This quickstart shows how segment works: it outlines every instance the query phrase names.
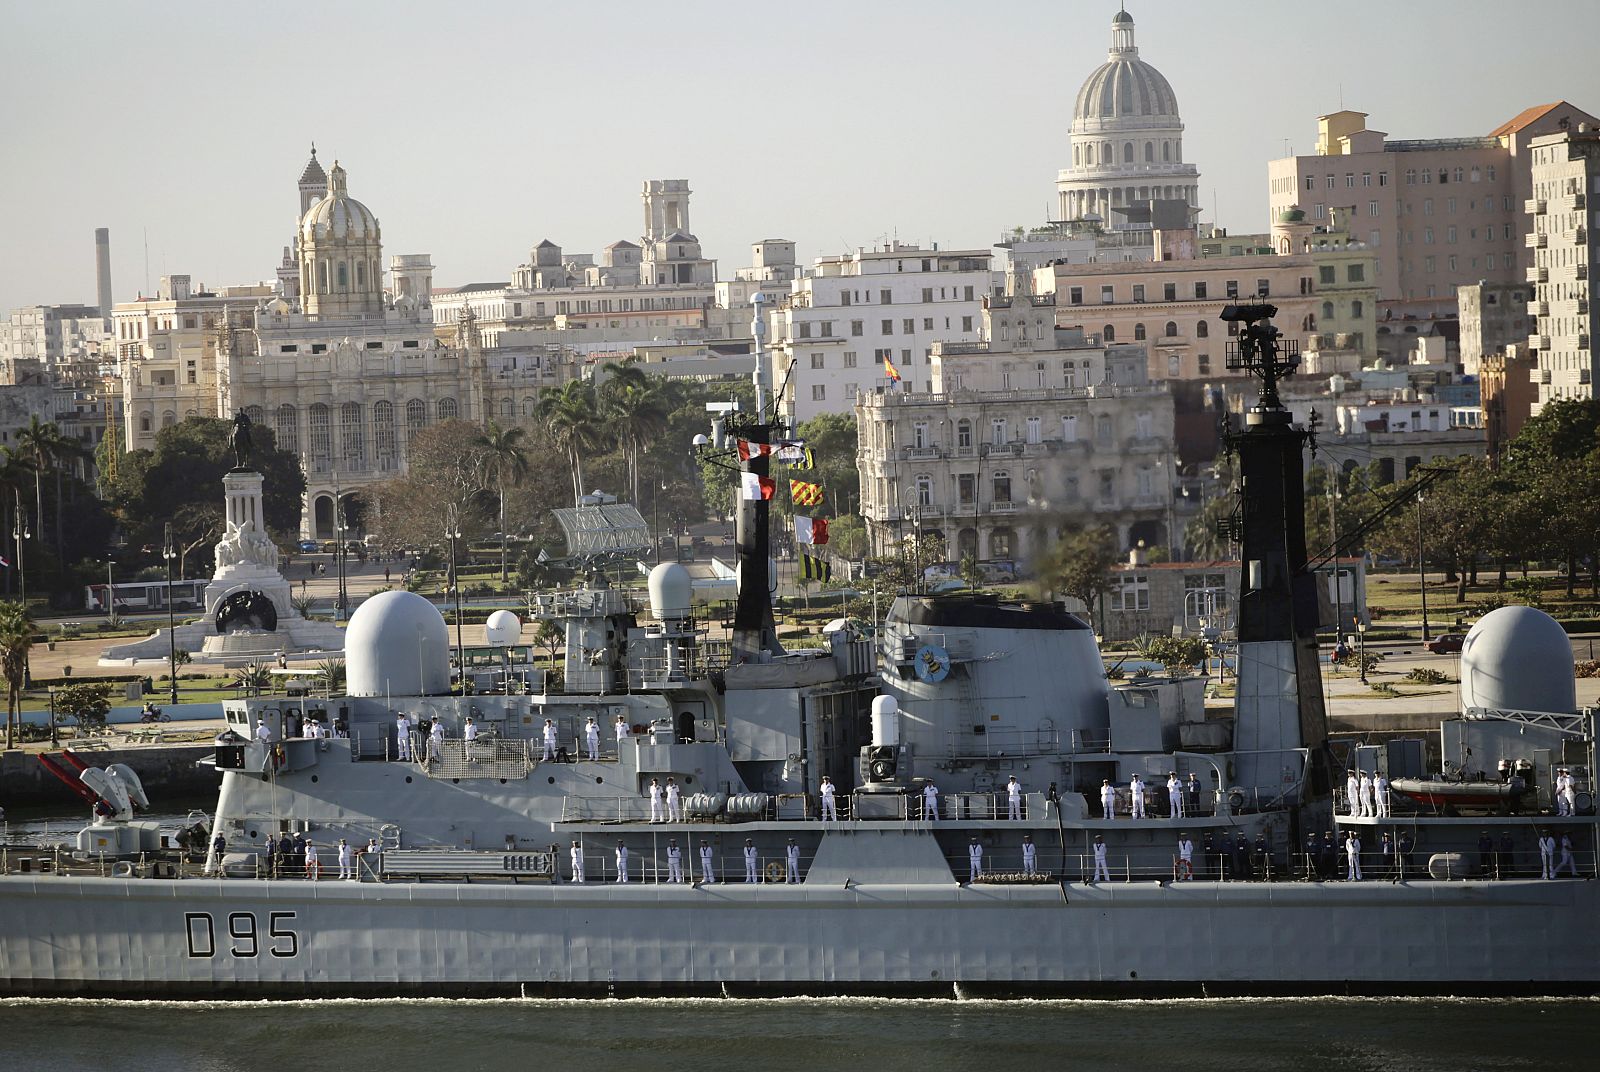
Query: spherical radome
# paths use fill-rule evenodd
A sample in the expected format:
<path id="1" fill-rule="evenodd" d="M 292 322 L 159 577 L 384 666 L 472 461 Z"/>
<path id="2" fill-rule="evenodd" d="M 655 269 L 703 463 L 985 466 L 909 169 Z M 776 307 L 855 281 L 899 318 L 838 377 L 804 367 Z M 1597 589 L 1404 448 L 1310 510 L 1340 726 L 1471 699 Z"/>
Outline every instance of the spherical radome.
<path id="1" fill-rule="evenodd" d="M 664 562 L 654 566 L 648 578 L 648 588 L 652 615 L 659 620 L 664 620 L 688 617 L 692 611 L 692 581 L 689 573 L 683 566 L 675 562 Z"/>
<path id="2" fill-rule="evenodd" d="M 489 645 L 497 647 L 508 646 L 515 643 L 520 639 L 522 622 L 511 612 L 503 609 L 492 612 L 485 621 L 486 640 Z"/>
<path id="3" fill-rule="evenodd" d="M 361 604 L 352 616 L 346 632 L 347 693 L 352 696 L 395 696 L 442 695 L 450 693 L 449 632 L 442 615 L 430 601 L 415 593 L 397 590 L 379 593 Z"/>
<path id="4" fill-rule="evenodd" d="M 1459 660 L 1461 707 L 1565 713 L 1577 711 L 1574 664 L 1570 637 L 1550 615 L 1529 606 L 1508 606 L 1492 611 L 1477 622 L 1464 639 Z"/>

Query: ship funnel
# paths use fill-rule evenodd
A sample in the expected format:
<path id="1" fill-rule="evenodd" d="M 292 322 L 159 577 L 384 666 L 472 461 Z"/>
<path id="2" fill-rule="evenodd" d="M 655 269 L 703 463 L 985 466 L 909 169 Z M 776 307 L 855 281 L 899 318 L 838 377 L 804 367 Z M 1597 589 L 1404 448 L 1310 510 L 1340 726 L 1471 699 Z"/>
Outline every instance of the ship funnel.
<path id="1" fill-rule="evenodd" d="M 891 695 L 880 695 L 871 700 L 871 720 L 872 742 L 874 747 L 896 747 L 899 743 L 899 709 L 897 699 Z"/>

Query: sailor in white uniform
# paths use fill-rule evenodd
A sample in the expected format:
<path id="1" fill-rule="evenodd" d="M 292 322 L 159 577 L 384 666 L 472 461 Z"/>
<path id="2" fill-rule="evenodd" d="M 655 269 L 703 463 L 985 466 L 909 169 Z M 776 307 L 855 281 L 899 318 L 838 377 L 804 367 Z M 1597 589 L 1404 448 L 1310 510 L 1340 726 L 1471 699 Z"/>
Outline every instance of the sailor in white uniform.
<path id="1" fill-rule="evenodd" d="M 656 823 L 663 821 L 663 789 L 658 780 L 652 777 L 648 790 L 650 806 L 650 822 Z"/>
<path id="2" fill-rule="evenodd" d="M 1130 782 L 1130 793 L 1131 819 L 1141 819 L 1145 817 L 1144 784 L 1140 775 L 1134 774 Z"/>
<path id="3" fill-rule="evenodd" d="M 1571 816 L 1574 812 L 1575 795 L 1574 786 L 1574 778 L 1566 768 L 1562 768 L 1556 779 L 1556 815 L 1561 816 Z"/>
<path id="4" fill-rule="evenodd" d="M 340 838 L 337 849 L 337 857 L 339 869 L 339 879 L 346 880 L 354 878 L 353 851 L 346 839 Z"/>
<path id="5" fill-rule="evenodd" d="M 821 804 L 820 817 L 822 821 L 837 821 L 836 789 L 829 776 L 824 775 L 821 780 L 820 787 L 820 798 Z"/>
<path id="6" fill-rule="evenodd" d="M 1193 843 L 1186 832 L 1180 832 L 1178 844 L 1178 861 L 1174 871 L 1174 879 L 1187 881 L 1193 879 L 1193 856 L 1194 848 Z"/>
<path id="7" fill-rule="evenodd" d="M 584 859 L 580 841 L 574 840 L 571 845 L 570 852 L 572 883 L 583 884 L 585 880 Z"/>
<path id="8" fill-rule="evenodd" d="M 1031 835 L 1024 834 L 1022 848 L 1022 870 L 1024 875 L 1033 876 L 1037 874 L 1037 848 L 1031 839 Z"/>
<path id="9" fill-rule="evenodd" d="M 428 754 L 430 761 L 437 761 L 441 759 L 442 746 L 444 739 L 444 729 L 443 722 L 436 717 L 432 724 L 428 740 Z"/>
<path id="10" fill-rule="evenodd" d="M 619 838 L 615 851 L 615 857 L 617 873 L 617 883 L 628 883 L 628 851 L 623 842 Z"/>
<path id="11" fill-rule="evenodd" d="M 265 718 L 261 718 L 258 724 L 256 735 L 257 739 L 264 743 L 270 743 L 274 740 L 274 735 L 271 727 Z"/>
<path id="12" fill-rule="evenodd" d="M 589 716 L 585 726 L 585 741 L 588 760 L 593 761 L 599 760 L 599 729 L 594 716 Z"/>
<path id="13" fill-rule="evenodd" d="M 669 840 L 666 853 L 669 871 L 669 882 L 680 884 L 684 882 L 681 850 L 675 840 Z"/>
<path id="14" fill-rule="evenodd" d="M 701 874 L 701 883 L 710 884 L 715 882 L 713 865 L 714 861 L 713 847 L 708 843 L 703 843 L 699 850 Z"/>
<path id="15" fill-rule="evenodd" d="M 1373 791 L 1377 817 L 1384 818 L 1390 817 L 1392 813 L 1388 780 L 1384 774 L 1378 773 L 1375 777 L 1373 783 Z"/>
<path id="16" fill-rule="evenodd" d="M 759 881 L 758 868 L 758 854 L 752 840 L 746 839 L 744 849 L 744 856 L 746 877 L 745 883 L 755 883 Z"/>
<path id="17" fill-rule="evenodd" d="M 1359 815 L 1363 817 L 1373 817 L 1375 813 L 1375 808 L 1373 792 L 1373 783 L 1368 773 L 1363 769 L 1359 774 L 1359 789 L 1360 808 Z"/>
<path id="18" fill-rule="evenodd" d="M 1008 819 L 1012 821 L 1020 821 L 1022 817 L 1022 788 L 1014 775 L 1008 779 L 1006 788 L 1008 807 Z"/>
<path id="19" fill-rule="evenodd" d="M 969 881 L 974 882 L 983 874 L 982 865 L 983 849 L 977 838 L 973 837 L 969 842 Z"/>
<path id="20" fill-rule="evenodd" d="M 795 840 L 789 839 L 786 849 L 786 881 L 791 884 L 800 882 L 799 869 L 800 850 Z"/>
<path id="21" fill-rule="evenodd" d="M 923 791 L 923 803 L 924 819 L 930 821 L 938 820 L 938 806 L 939 790 L 935 784 L 929 783 Z"/>
<path id="22" fill-rule="evenodd" d="M 1360 856 L 1361 842 L 1353 830 L 1347 833 L 1346 845 L 1347 863 L 1347 881 L 1362 881 L 1360 862 Z"/>
<path id="23" fill-rule="evenodd" d="M 320 866 L 317 845 L 312 841 L 307 839 L 305 851 L 305 873 L 307 880 L 316 881 L 320 878 Z"/>
<path id="24" fill-rule="evenodd" d="M 396 758 L 400 761 L 409 761 L 411 757 L 410 741 L 411 733 L 411 727 L 410 720 L 402 713 L 397 715 L 396 723 L 397 733 L 397 743 Z"/>
<path id="25" fill-rule="evenodd" d="M 552 761 L 556 759 L 556 751 L 558 740 L 557 729 L 552 719 L 546 719 L 543 728 L 543 746 L 542 761 Z"/>
<path id="26" fill-rule="evenodd" d="M 1576 879 L 1577 875 L 1574 859 L 1572 853 L 1572 839 L 1569 833 L 1564 832 L 1559 840 L 1560 858 L 1552 874 L 1552 878 L 1559 876 L 1564 869 Z"/>
<path id="27" fill-rule="evenodd" d="M 1169 772 L 1167 783 L 1171 818 L 1176 820 L 1182 817 L 1184 812 L 1183 801 L 1183 786 L 1175 772 Z"/>
<path id="28" fill-rule="evenodd" d="M 1555 838 L 1546 831 L 1538 839 L 1538 845 L 1541 863 L 1541 879 L 1554 879 L 1554 857 L 1556 845 Z"/>
<path id="29" fill-rule="evenodd" d="M 623 744 L 631 735 L 630 727 L 626 719 L 623 715 L 619 714 L 616 719 L 614 725 L 614 731 L 617 741 L 619 758 L 620 758 Z"/>
<path id="30" fill-rule="evenodd" d="M 1360 813 L 1360 800 L 1359 783 L 1355 769 L 1347 770 L 1346 794 L 1347 808 L 1347 815 L 1355 816 Z"/>
<path id="31" fill-rule="evenodd" d="M 666 811 L 668 822 L 681 822 L 681 790 L 673 778 L 669 776 L 665 788 Z"/>
<path id="32" fill-rule="evenodd" d="M 1114 819 L 1115 809 L 1115 788 L 1109 779 L 1103 779 L 1100 796 L 1104 819 Z"/>
<path id="33" fill-rule="evenodd" d="M 1102 835 L 1096 835 L 1093 844 L 1094 866 L 1094 875 L 1091 882 L 1110 881 L 1107 859 L 1107 848 Z"/>

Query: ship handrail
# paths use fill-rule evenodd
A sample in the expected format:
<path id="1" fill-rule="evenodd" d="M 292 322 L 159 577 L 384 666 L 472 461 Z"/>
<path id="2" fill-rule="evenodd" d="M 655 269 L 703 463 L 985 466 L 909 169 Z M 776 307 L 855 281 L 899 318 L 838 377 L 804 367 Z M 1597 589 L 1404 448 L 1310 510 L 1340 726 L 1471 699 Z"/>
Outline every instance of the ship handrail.
<path id="1" fill-rule="evenodd" d="M 945 759 L 987 759 L 1037 757 L 1063 754 L 1060 731 L 1041 727 L 1030 730 L 1022 729 L 989 729 L 985 726 L 985 732 L 977 735 L 970 730 L 946 730 Z"/>

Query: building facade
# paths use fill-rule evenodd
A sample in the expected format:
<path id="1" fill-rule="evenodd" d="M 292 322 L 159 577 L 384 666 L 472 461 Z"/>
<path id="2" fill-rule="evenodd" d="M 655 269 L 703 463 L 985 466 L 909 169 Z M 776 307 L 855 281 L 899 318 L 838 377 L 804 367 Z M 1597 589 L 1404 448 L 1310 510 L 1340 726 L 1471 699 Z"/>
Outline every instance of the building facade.
<path id="1" fill-rule="evenodd" d="M 1589 275 L 1596 248 L 1596 225 L 1600 223 L 1600 209 L 1587 205 L 1590 193 L 1600 196 L 1600 124 L 1582 123 L 1573 129 L 1531 141 L 1532 194 L 1526 206 L 1534 224 L 1527 240 L 1533 259 L 1527 278 L 1533 285 L 1533 308 L 1537 326 L 1527 342 L 1537 361 L 1538 395 L 1534 413 L 1550 401 L 1594 398 L 1594 382 L 1600 371 L 1600 346 L 1591 328 Z"/>
<path id="2" fill-rule="evenodd" d="M 1497 458 L 1531 415 L 1538 400 L 1538 362 L 1529 352 L 1525 341 L 1500 348 L 1498 352 L 1486 354 L 1479 363 L 1479 381 L 1486 454 L 1492 459 Z"/>
<path id="3" fill-rule="evenodd" d="M 99 308 L 74 304 L 61 305 L 34 305 L 13 310 L 4 325 L 0 325 L 0 367 L 26 369 L 35 363 L 47 375 L 55 375 L 65 364 L 99 360 L 102 346 L 111 337 Z"/>
<path id="4" fill-rule="evenodd" d="M 1485 359 L 1501 354 L 1506 347 L 1525 344 L 1534 325 L 1528 306 L 1533 286 L 1525 282 L 1492 284 L 1480 281 L 1457 289 L 1457 303 L 1459 311 L 1459 358 L 1464 374 L 1477 376 Z"/>

